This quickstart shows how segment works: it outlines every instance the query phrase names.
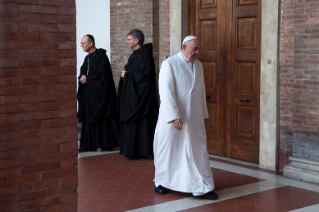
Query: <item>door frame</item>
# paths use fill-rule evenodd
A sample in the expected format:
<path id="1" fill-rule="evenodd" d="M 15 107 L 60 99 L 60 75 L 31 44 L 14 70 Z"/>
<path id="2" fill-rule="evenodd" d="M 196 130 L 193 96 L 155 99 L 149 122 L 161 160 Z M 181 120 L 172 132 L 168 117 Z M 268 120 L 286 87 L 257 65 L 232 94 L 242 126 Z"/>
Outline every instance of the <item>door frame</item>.
<path id="1" fill-rule="evenodd" d="M 277 94 L 278 84 L 278 63 L 279 59 L 278 50 L 279 32 L 278 34 L 279 18 L 279 0 L 257 0 L 262 2 L 261 11 L 261 38 L 260 83 L 260 128 L 259 143 L 260 147 L 259 154 L 259 167 L 270 170 L 277 170 L 278 164 L 278 129 L 279 125 L 277 113 L 279 109 Z M 182 40 L 188 31 L 189 23 L 189 1 L 177 0 L 170 0 L 170 56 L 180 52 Z"/>

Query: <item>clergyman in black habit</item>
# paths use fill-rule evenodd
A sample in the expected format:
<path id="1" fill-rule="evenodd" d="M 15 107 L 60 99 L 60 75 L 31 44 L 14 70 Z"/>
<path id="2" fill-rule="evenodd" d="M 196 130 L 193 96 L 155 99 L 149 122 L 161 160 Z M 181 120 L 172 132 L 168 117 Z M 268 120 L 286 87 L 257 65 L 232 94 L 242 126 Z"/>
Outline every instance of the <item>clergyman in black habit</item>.
<path id="1" fill-rule="evenodd" d="M 133 51 L 129 58 L 124 70 L 122 71 L 120 81 L 118 88 L 118 101 L 120 112 L 120 153 L 129 158 L 153 158 L 153 143 L 154 133 L 157 121 L 158 113 L 158 106 L 156 88 L 156 77 L 155 66 L 153 56 L 153 48 L 151 43 L 143 45 L 144 41 L 144 35 L 142 31 L 134 29 L 127 34 L 127 42 L 129 46 Z"/>
<path id="2" fill-rule="evenodd" d="M 88 54 L 85 58 L 80 70 L 81 71 L 78 83 L 79 84 L 77 96 L 78 102 L 78 119 L 82 126 L 79 152 L 80 151 L 96 151 L 99 147 L 103 150 L 110 150 L 115 147 L 119 146 L 119 126 L 116 91 L 111 68 L 110 63 L 105 50 L 101 48 L 97 49 L 95 46 L 94 36 L 90 35 L 84 35 L 81 40 L 81 46 Z"/>

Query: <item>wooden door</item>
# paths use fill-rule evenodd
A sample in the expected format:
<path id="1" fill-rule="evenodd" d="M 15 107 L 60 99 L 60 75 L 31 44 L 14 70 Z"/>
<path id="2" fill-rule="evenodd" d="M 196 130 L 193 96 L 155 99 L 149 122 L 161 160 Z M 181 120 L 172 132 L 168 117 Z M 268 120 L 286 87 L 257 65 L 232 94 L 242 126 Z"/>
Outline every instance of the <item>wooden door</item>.
<path id="1" fill-rule="evenodd" d="M 196 35 L 200 39 L 201 45 L 201 50 L 198 58 L 203 64 L 205 76 L 205 81 L 207 100 L 207 105 L 210 118 L 206 120 L 207 141 L 208 152 L 212 154 L 258 163 L 259 161 L 259 103 L 260 51 L 260 14 L 261 0 L 190 0 L 190 34 Z"/>

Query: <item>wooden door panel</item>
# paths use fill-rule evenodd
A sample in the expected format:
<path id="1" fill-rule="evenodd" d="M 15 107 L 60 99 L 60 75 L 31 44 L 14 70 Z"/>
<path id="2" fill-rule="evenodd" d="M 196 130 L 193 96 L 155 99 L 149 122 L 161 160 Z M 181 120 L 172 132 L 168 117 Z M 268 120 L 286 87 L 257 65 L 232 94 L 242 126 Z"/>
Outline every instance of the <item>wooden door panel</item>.
<path id="1" fill-rule="evenodd" d="M 216 8 L 207 8 L 205 9 L 199 9 L 197 10 L 198 14 L 197 12 L 198 16 L 197 19 L 200 20 L 205 20 L 212 19 L 216 20 L 217 18 L 217 12 L 213 10 L 216 10 Z"/>
<path id="2" fill-rule="evenodd" d="M 237 69 L 235 73 L 236 73 L 235 79 L 236 81 L 236 93 L 240 94 L 241 93 L 246 94 L 250 93 L 251 94 L 256 94 L 256 74 L 257 76 L 256 69 L 256 63 L 254 62 L 237 62 L 236 69 Z"/>
<path id="3" fill-rule="evenodd" d="M 232 151 L 234 155 L 241 155 L 241 160 L 246 161 L 254 162 L 259 161 L 259 155 L 255 153 L 259 151 L 259 147 L 257 146 L 252 146 L 252 148 L 248 149 L 251 151 L 247 151 L 247 144 L 243 143 L 234 143 L 231 147 L 231 153 Z"/>
<path id="4" fill-rule="evenodd" d="M 256 4 L 257 2 L 257 0 L 238 0 L 238 4 L 239 6 L 243 5 Z"/>
<path id="5" fill-rule="evenodd" d="M 258 163 L 259 161 L 259 93 L 260 61 L 260 23 L 259 2 L 255 1 L 243 1 L 233 0 L 233 25 L 232 30 L 233 38 L 231 78 L 231 83 L 232 87 L 231 92 L 231 101 L 230 123 L 236 123 L 230 126 L 230 138 L 227 145 L 227 155 L 232 158 Z"/>
<path id="6" fill-rule="evenodd" d="M 200 39 L 202 44 L 201 45 L 201 49 L 206 50 L 215 50 L 217 47 L 217 21 L 213 19 L 209 19 L 211 20 L 204 20 L 200 22 Z"/>
<path id="7" fill-rule="evenodd" d="M 225 30 L 225 25 L 221 24 L 224 20 L 223 18 L 217 18 L 221 12 L 219 7 L 224 4 L 224 0 L 190 0 L 190 7 L 194 10 L 190 13 L 195 15 L 190 20 L 190 33 L 198 37 L 201 44 L 201 50 L 198 56 L 198 60 L 202 62 L 204 70 L 205 83 L 206 95 L 210 97 L 207 100 L 207 104 L 209 115 L 209 119 L 205 120 L 207 136 L 208 150 L 209 153 L 219 155 L 224 155 L 224 138 L 223 117 L 224 111 L 223 101 L 221 101 L 220 90 L 221 85 L 219 82 L 220 77 L 219 72 L 221 65 L 220 61 L 223 56 L 220 55 L 221 43 L 224 35 L 220 34 Z"/>
<path id="8" fill-rule="evenodd" d="M 202 62 L 204 71 L 204 78 L 205 82 L 206 94 L 207 98 L 206 99 L 209 118 L 205 119 L 205 123 L 207 135 L 207 144 L 209 153 L 217 155 L 223 155 L 223 151 L 221 151 L 224 145 L 224 141 L 220 139 L 220 124 L 218 120 L 220 119 L 219 102 L 219 90 L 216 81 L 217 77 L 216 62 Z"/>
<path id="9" fill-rule="evenodd" d="M 234 57 L 235 61 L 232 62 L 256 62 L 258 58 L 258 55 L 255 54 L 256 50 L 246 50 L 244 51 L 238 51 L 233 53 L 233 59 Z"/>
<path id="10" fill-rule="evenodd" d="M 217 0 L 201 0 L 200 3 L 201 9 L 209 8 L 213 8 L 217 6 Z"/>
<path id="11" fill-rule="evenodd" d="M 198 58 L 202 59 L 199 61 L 204 62 L 208 62 L 212 61 L 216 62 L 217 60 L 217 52 L 215 51 L 207 50 L 204 49 L 200 50 L 198 57 Z"/>
<path id="12" fill-rule="evenodd" d="M 205 119 L 206 131 L 208 131 L 210 134 L 209 138 L 214 139 L 218 138 L 218 132 L 217 130 L 218 126 L 216 122 L 216 115 L 219 114 L 215 112 L 217 111 L 216 104 L 212 103 L 208 103 L 207 106 L 208 112 L 210 115 L 211 116 L 207 119 Z"/>
<path id="13" fill-rule="evenodd" d="M 242 17 L 237 19 L 237 49 L 240 50 L 253 49 L 255 50 L 257 46 L 257 42 L 256 27 L 257 23 L 256 17 L 248 17 L 246 18 Z"/>
<path id="14" fill-rule="evenodd" d="M 217 89 L 216 86 L 217 73 L 216 70 L 216 63 L 214 62 L 202 62 L 203 67 L 204 71 L 204 77 L 205 85 L 206 89 L 210 91 L 214 91 L 215 94 Z M 207 99 L 207 101 L 210 101 L 212 99 Z"/>
<path id="15" fill-rule="evenodd" d="M 190 0 L 190 34 L 197 36 L 200 40 L 201 44 L 201 50 L 197 58 L 203 63 L 206 94 L 208 96 L 207 103 L 209 118 L 205 120 L 207 136 L 207 148 L 209 153 L 257 163 L 258 163 L 259 155 L 259 102 L 260 52 L 260 0 Z"/>
<path id="16" fill-rule="evenodd" d="M 220 151 L 224 148 L 224 143 L 222 139 L 220 137 L 220 127 L 221 127 L 218 121 L 219 117 L 218 104 L 208 102 L 207 105 L 208 112 L 209 114 L 209 118 L 205 119 L 205 123 L 207 136 L 207 149 L 210 154 L 211 154 L 222 156 L 224 151 Z"/>
<path id="17" fill-rule="evenodd" d="M 249 5 L 247 6 L 243 5 L 239 6 L 241 5 L 237 6 L 235 6 L 237 7 L 232 9 L 234 9 L 233 11 L 233 15 L 234 13 L 235 17 L 239 18 L 244 17 L 248 18 L 251 17 L 257 17 L 259 15 L 257 10 L 258 10 L 258 5 Z M 236 22 L 237 21 L 233 22 L 236 23 Z"/>
<path id="18" fill-rule="evenodd" d="M 255 108 L 246 106 L 237 105 L 236 108 L 236 137 L 249 138 L 255 138 Z M 255 144 L 255 142 L 251 143 L 254 144 Z"/>

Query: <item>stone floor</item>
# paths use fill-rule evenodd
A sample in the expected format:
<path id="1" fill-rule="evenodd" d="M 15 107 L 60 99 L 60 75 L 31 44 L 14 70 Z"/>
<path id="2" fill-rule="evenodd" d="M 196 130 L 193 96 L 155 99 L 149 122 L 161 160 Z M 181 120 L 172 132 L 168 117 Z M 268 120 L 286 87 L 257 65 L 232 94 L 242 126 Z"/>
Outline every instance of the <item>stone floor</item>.
<path id="1" fill-rule="evenodd" d="M 190 194 L 181 193 L 172 191 L 165 195 L 157 195 L 154 191 L 153 176 L 154 178 L 154 167 L 153 160 L 148 159 L 134 160 L 129 160 L 116 152 L 91 152 L 79 153 L 78 164 L 79 171 L 78 202 L 78 212 L 120 212 L 124 211 L 145 212 L 176 212 L 174 211 L 186 212 L 285 212 L 289 211 L 294 212 L 319 212 L 319 185 L 295 180 L 283 177 L 281 173 L 259 169 L 257 165 L 214 156 L 210 155 L 210 162 L 216 187 L 215 191 L 219 194 L 219 200 L 206 200 L 195 198 Z"/>

